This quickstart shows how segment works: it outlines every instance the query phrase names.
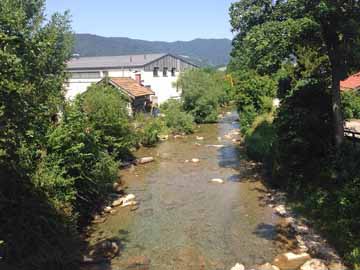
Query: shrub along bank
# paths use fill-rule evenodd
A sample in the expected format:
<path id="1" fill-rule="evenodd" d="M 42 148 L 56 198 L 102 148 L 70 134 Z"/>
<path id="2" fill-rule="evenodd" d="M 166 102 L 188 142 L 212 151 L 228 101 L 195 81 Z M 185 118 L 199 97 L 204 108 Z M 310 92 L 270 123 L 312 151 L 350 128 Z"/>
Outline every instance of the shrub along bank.
<path id="1" fill-rule="evenodd" d="M 249 157 L 263 162 L 269 170 L 271 184 L 288 192 L 289 196 L 307 217 L 311 219 L 343 256 L 352 269 L 360 269 L 360 221 L 357 213 L 360 212 L 360 204 L 355 198 L 360 198 L 359 179 L 360 175 L 359 150 L 345 140 L 341 143 L 343 138 L 341 108 L 346 119 L 359 117 L 359 101 L 357 93 L 344 93 L 340 95 L 340 80 L 350 73 L 359 69 L 358 39 L 360 32 L 356 30 L 350 35 L 346 34 L 350 25 L 355 29 L 359 29 L 360 22 L 359 18 L 360 6 L 358 2 L 337 4 L 333 1 L 275 1 L 277 2 L 244 0 L 232 3 L 230 10 L 231 24 L 236 35 L 233 41 L 232 57 L 228 69 L 233 76 L 235 84 L 235 96 L 240 116 L 241 129 L 245 137 L 245 144 Z M 276 96 L 281 99 L 280 107 L 270 116 L 264 116 L 271 111 L 270 100 Z"/>

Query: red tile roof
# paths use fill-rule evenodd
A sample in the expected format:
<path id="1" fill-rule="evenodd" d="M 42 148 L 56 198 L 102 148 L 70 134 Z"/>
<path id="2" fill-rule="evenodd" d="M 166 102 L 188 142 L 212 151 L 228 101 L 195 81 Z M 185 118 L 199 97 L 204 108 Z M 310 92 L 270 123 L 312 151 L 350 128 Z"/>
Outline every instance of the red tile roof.
<path id="1" fill-rule="evenodd" d="M 360 89 L 360 72 L 349 77 L 343 81 L 340 82 L 340 85 L 341 91 L 347 91 L 356 90 Z"/>
<path id="2" fill-rule="evenodd" d="M 125 77 L 111 77 L 110 79 L 109 77 L 109 82 L 125 91 L 127 93 L 132 97 L 138 97 L 150 95 L 154 95 L 155 93 L 150 89 L 141 85 L 135 80 L 131 78 Z"/>

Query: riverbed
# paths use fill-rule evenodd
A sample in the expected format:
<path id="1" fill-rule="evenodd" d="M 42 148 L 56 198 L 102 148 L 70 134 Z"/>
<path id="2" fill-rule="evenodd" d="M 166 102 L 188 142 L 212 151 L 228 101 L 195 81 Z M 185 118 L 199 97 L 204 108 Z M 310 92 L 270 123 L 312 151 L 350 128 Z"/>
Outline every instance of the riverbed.
<path id="1" fill-rule="evenodd" d="M 94 226 L 89 241 L 91 245 L 108 238 L 119 242 L 120 252 L 111 262 L 96 266 L 96 269 L 137 269 L 170 270 L 229 269 L 239 261 L 249 267 L 272 260 L 283 249 L 275 239 L 277 235 L 276 226 L 280 221 L 271 208 L 265 205 L 262 199 L 267 192 L 256 164 L 246 160 L 238 142 L 226 135 L 238 129 L 237 115 L 233 113 L 227 115 L 217 124 L 199 126 L 195 134 L 181 138 L 172 138 L 159 144 L 157 147 L 140 149 L 135 155 L 139 157 L 150 156 L 155 157 L 155 162 L 121 171 L 121 179 L 126 187 L 126 192 L 134 194 L 140 206 L 135 212 L 127 208 L 118 208 L 116 214 L 108 216 L 105 222 Z M 224 179 L 224 184 L 212 183 L 208 181 L 214 178 Z M 192 158 L 200 159 L 198 163 L 191 163 Z M 195 137 L 204 137 L 200 140 Z"/>

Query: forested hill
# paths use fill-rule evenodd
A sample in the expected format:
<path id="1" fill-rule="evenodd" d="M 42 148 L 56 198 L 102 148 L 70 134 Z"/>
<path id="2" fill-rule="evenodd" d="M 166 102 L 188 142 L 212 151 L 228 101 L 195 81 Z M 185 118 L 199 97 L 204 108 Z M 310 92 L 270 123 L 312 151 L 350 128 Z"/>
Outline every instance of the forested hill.
<path id="1" fill-rule="evenodd" d="M 78 53 L 82 56 L 105 56 L 144 53 L 170 53 L 191 58 L 194 62 L 203 66 L 209 65 L 212 66 L 224 66 L 228 64 L 231 47 L 231 40 L 227 39 L 197 39 L 190 41 L 162 42 L 160 41 L 149 41 L 133 39 L 121 37 L 105 37 L 89 34 L 75 34 L 75 46 L 74 53 Z"/>

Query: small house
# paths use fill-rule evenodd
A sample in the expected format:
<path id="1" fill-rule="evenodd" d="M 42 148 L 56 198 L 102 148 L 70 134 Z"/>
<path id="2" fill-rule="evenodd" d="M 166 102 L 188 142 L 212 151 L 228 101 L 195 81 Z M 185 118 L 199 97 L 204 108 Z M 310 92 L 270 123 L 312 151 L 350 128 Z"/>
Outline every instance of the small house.
<path id="1" fill-rule="evenodd" d="M 121 77 L 110 77 L 102 79 L 99 83 L 105 83 L 109 84 L 122 93 L 128 98 L 129 102 L 128 106 L 129 114 L 133 114 L 137 112 L 149 112 L 151 108 L 152 104 L 151 97 L 156 94 L 149 88 L 142 86 L 139 82 L 131 78 Z"/>

